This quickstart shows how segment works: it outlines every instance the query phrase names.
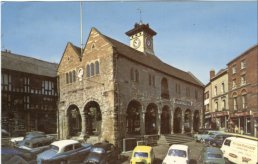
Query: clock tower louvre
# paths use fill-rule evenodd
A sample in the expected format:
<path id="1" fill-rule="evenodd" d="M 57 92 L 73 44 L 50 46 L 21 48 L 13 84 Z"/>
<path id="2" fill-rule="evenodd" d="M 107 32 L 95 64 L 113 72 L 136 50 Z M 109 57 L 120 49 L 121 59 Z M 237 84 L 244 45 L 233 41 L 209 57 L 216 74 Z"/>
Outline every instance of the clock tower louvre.
<path id="1" fill-rule="evenodd" d="M 130 40 L 130 47 L 131 47 L 146 54 L 156 55 L 154 54 L 153 43 L 153 36 L 157 34 L 156 32 L 149 27 L 149 24 L 145 24 L 141 23 L 140 24 L 136 23 L 133 29 L 126 32 L 126 35 L 129 36 Z"/>

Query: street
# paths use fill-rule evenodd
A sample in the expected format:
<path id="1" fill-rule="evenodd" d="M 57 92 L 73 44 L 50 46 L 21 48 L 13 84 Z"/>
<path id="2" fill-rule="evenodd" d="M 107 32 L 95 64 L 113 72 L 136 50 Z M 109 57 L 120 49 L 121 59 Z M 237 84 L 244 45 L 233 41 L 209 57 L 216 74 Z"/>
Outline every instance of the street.
<path id="1" fill-rule="evenodd" d="M 193 142 L 184 143 L 184 145 L 188 145 L 190 150 L 190 164 L 194 164 L 198 163 L 198 159 L 201 151 L 204 146 L 203 144 L 192 141 Z M 152 147 L 154 148 L 155 160 L 155 164 L 161 164 L 166 155 L 169 148 L 169 145 L 160 145 Z M 129 164 L 132 152 L 121 153 L 122 158 L 121 161 L 122 164 Z"/>

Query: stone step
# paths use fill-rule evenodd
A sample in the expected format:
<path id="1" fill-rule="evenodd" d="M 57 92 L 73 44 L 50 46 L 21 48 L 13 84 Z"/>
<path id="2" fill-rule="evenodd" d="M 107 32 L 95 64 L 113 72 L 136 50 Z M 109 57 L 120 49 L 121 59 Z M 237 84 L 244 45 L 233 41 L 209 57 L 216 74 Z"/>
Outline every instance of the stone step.
<path id="1" fill-rule="evenodd" d="M 169 135 L 161 135 L 160 140 L 157 142 L 163 144 L 168 144 L 170 145 L 175 144 L 179 144 L 193 141 L 194 139 L 191 137 L 181 134 L 173 134 Z"/>

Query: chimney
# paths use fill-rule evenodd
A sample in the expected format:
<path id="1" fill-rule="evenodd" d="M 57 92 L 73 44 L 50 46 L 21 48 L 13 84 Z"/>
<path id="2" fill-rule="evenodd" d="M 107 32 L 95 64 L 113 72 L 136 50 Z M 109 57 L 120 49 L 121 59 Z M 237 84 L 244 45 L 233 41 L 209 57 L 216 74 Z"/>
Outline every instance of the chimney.
<path id="1" fill-rule="evenodd" d="M 210 80 L 215 77 L 215 71 L 216 70 L 212 69 L 210 71 Z"/>

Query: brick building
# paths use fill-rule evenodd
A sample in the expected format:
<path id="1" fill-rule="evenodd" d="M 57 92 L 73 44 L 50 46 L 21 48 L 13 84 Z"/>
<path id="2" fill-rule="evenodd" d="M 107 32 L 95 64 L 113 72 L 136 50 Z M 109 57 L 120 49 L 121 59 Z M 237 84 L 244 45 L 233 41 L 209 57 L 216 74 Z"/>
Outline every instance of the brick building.
<path id="1" fill-rule="evenodd" d="M 203 94 L 203 84 L 189 72 L 185 72 L 169 65 L 161 61 L 155 54 L 153 48 L 153 37 L 157 33 L 150 28 L 148 24 L 135 24 L 134 28 L 126 33 L 130 39 L 130 46 L 124 44 L 100 33 L 97 29 L 93 28 L 91 30 L 84 48 L 81 54 L 81 49 L 75 46 L 71 42 L 67 44 L 58 68 L 59 90 L 60 94 L 59 109 L 59 133 L 60 138 L 81 137 L 87 136 L 89 141 L 98 142 L 96 141 L 107 140 L 118 145 L 121 143 L 122 139 L 134 135 L 141 136 L 147 134 L 162 134 L 181 133 L 197 131 L 202 124 Z"/>
<path id="2" fill-rule="evenodd" d="M 229 90 L 229 99 L 230 119 L 230 123 L 232 127 L 239 131 L 242 129 L 244 133 L 253 135 L 258 137 L 258 78 L 258 44 L 257 46 L 252 47 L 231 61 L 227 64 L 228 68 Z"/>
<path id="3" fill-rule="evenodd" d="M 56 76 L 57 64 L 44 61 L 29 57 L 14 54 L 8 51 L 2 51 L 1 54 L 1 64 L 2 97 L 1 110 L 2 128 L 10 132 L 12 136 L 24 135 L 26 131 L 30 131 L 35 130 L 43 131 L 47 133 L 56 133 L 57 126 L 56 122 L 57 117 L 56 112 L 57 114 L 57 83 Z"/>

